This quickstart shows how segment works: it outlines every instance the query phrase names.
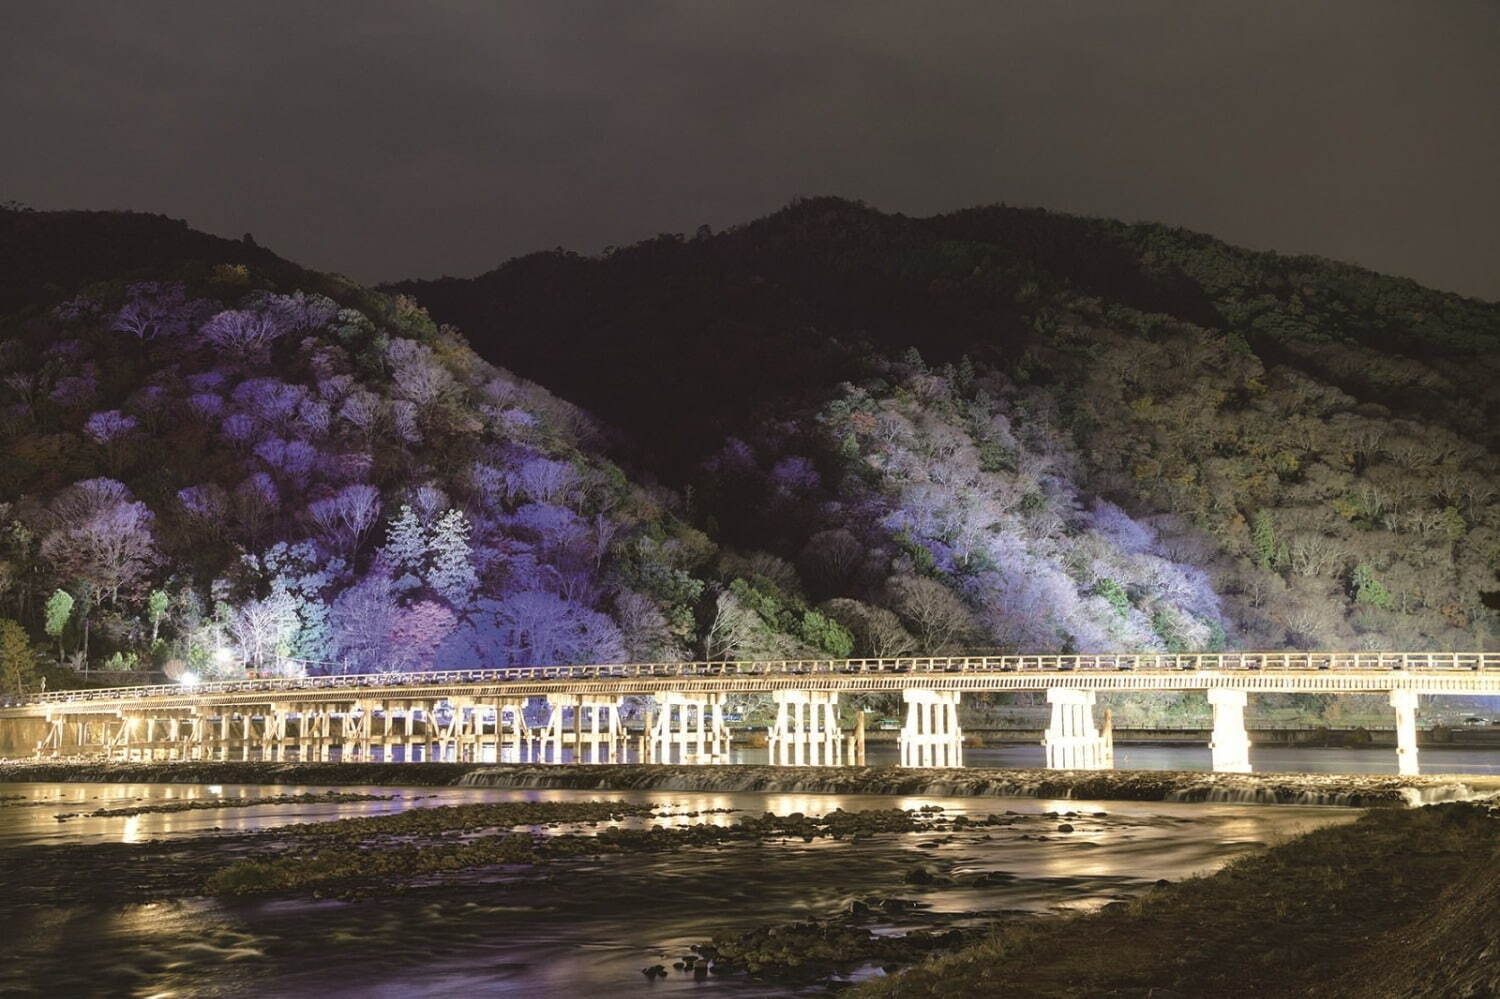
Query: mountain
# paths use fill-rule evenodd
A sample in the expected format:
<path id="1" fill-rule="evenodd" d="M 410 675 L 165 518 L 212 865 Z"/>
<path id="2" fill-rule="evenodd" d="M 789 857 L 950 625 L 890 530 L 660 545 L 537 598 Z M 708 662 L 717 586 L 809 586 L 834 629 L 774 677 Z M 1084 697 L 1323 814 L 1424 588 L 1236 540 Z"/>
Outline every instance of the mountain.
<path id="1" fill-rule="evenodd" d="M 726 232 L 661 237 L 592 257 L 555 251 L 519 258 L 479 277 L 395 284 L 441 320 L 463 327 L 478 352 L 584 406 L 622 434 L 612 452 L 629 467 L 684 491 L 689 517 L 742 555 L 718 568 L 730 636 L 719 644 L 740 653 L 773 653 L 802 606 L 817 606 L 850 630 L 856 652 L 973 647 L 1048 649 L 1270 647 L 1495 648 L 1498 617 L 1485 602 L 1499 564 L 1500 307 L 1326 260 L 1247 251 L 1186 231 L 995 206 L 918 220 L 820 197 Z"/>
<path id="2" fill-rule="evenodd" d="M 634 485 L 600 452 L 594 420 L 536 385 L 480 360 L 455 330 L 437 325 L 409 298 L 370 291 L 336 275 L 310 272 L 255 245 L 209 237 L 171 219 L 131 213 L 0 211 L 4 311 L 0 328 L 0 614 L 61 660 L 107 668 L 219 675 L 251 670 L 378 670 L 675 658 L 690 655 L 698 639 L 696 614 L 714 544 L 671 512 L 671 496 Z"/>
<path id="3" fill-rule="evenodd" d="M 243 670 L 381 670 L 586 661 L 926 654 L 984 650 L 1203 650 L 1258 647 L 1494 648 L 1500 531 L 1495 429 L 1500 308 L 1327 261 L 1254 253 L 1181 231 L 994 207 L 917 220 L 819 198 L 726 233 L 660 238 L 592 258 L 555 252 L 518 259 L 483 277 L 374 288 L 303 268 L 248 240 L 219 240 L 159 215 L 0 210 L 0 676 L 16 684 L 18 647 L 73 664 L 223 676 Z M 1132 701 L 1140 723 L 1202 710 L 1184 698 Z"/>

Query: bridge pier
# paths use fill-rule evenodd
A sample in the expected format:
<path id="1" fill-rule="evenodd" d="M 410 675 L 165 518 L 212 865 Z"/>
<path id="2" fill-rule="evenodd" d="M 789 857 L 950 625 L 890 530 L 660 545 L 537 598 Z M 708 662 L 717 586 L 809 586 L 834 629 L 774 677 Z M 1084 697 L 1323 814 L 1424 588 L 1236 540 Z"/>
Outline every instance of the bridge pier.
<path id="1" fill-rule="evenodd" d="M 1102 734 L 1096 727 L 1093 715 L 1095 692 L 1091 689 L 1067 688 L 1048 688 L 1046 697 L 1052 706 L 1051 721 L 1043 740 L 1048 769 L 1079 770 L 1113 769 L 1112 733 L 1108 724 Z"/>
<path id="2" fill-rule="evenodd" d="M 835 766 L 843 763 L 843 744 L 838 718 L 838 692 L 776 689 L 771 695 L 777 706 L 776 720 L 768 735 L 769 760 L 774 765 L 786 766 L 819 765 Z"/>
<path id="3" fill-rule="evenodd" d="M 496 740 L 497 762 L 509 762 L 516 763 L 527 762 L 533 742 L 531 732 L 525 717 L 525 699 L 513 699 L 507 698 L 496 700 Z M 509 737 L 510 743 L 508 758 L 503 744 L 507 733 L 504 727 L 504 718 L 508 715 L 510 719 Z"/>
<path id="4" fill-rule="evenodd" d="M 1249 757 L 1250 742 L 1244 722 L 1244 713 L 1248 698 L 1246 691 L 1214 687 L 1206 692 L 1212 708 L 1214 725 L 1210 743 L 1214 772 L 1251 773 Z"/>
<path id="5" fill-rule="evenodd" d="M 1419 774 L 1416 717 L 1418 702 L 1418 695 L 1416 691 L 1403 689 L 1390 691 L 1390 702 L 1396 713 L 1396 722 L 1398 773 L 1404 776 Z"/>
<path id="6" fill-rule="evenodd" d="M 943 768 L 963 766 L 963 752 L 962 731 L 958 723 L 957 712 L 961 692 L 913 688 L 902 691 L 907 710 L 905 724 L 899 736 L 900 766 L 908 768 Z"/>
<path id="7" fill-rule="evenodd" d="M 626 732 L 619 718 L 624 698 L 604 698 L 581 694 L 575 717 L 575 762 L 595 764 L 626 762 Z M 582 722 L 586 711 L 589 723 L 588 731 L 583 731 Z M 585 758 L 584 746 L 589 750 Z"/>
<path id="8" fill-rule="evenodd" d="M 724 693 L 685 693 L 677 691 L 662 691 L 655 695 L 658 710 L 647 743 L 649 762 L 659 764 L 686 763 L 723 763 L 728 761 L 729 735 L 723 721 Z"/>
<path id="9" fill-rule="evenodd" d="M 579 700 L 578 695 L 560 694 L 548 694 L 545 699 L 548 706 L 548 723 L 541 736 L 539 757 L 535 762 L 559 764 L 563 762 L 563 753 L 564 734 L 563 725 L 565 708 L 573 707 L 576 713 Z M 575 762 L 577 750 L 575 745 Z"/>

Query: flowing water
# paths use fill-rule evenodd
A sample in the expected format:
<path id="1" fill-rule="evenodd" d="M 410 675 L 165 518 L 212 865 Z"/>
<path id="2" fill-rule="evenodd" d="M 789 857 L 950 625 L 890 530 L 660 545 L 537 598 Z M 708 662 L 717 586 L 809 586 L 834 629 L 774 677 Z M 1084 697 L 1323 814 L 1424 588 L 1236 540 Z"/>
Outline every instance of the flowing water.
<path id="1" fill-rule="evenodd" d="M 1252 746 L 1249 754 L 1253 772 L 1261 773 L 1396 774 L 1397 758 L 1394 747 L 1328 748 L 1285 746 Z M 1207 745 L 1130 745 L 1117 743 L 1114 747 L 1114 768 L 1125 770 L 1153 770 L 1212 771 L 1211 753 Z M 1500 749 L 1423 748 L 1419 753 L 1419 767 L 1422 774 L 1500 774 Z M 1014 744 L 1009 745 L 965 748 L 964 761 L 967 766 L 983 768 L 1042 768 L 1045 764 L 1045 750 L 1038 744 Z M 869 765 L 897 765 L 899 749 L 893 744 L 871 744 L 866 751 Z M 734 763 L 768 763 L 765 749 L 736 750 Z"/>
<path id="2" fill-rule="evenodd" d="M 890 834 L 859 841 L 768 842 L 663 854 L 629 854 L 478 873 L 468 878 L 364 901 L 186 899 L 145 904 L 55 904 L 8 911 L 0 938 L 0 994 L 168 996 L 444 996 L 452 994 L 566 997 L 608 994 L 785 995 L 786 987 L 715 977 L 699 982 L 680 971 L 651 984 L 639 972 L 647 965 L 671 962 L 717 933 L 800 918 L 831 916 L 857 897 L 875 895 L 917 899 L 928 908 L 882 925 L 888 930 L 964 923 L 1101 904 L 1140 893 L 1155 881 L 1212 871 L 1236 856 L 1317 826 L 1355 819 L 1353 808 L 763 793 L 520 791 L 477 787 L 348 789 L 396 796 L 385 801 L 275 805 L 57 821 L 54 815 L 144 802 L 285 794 L 319 789 L 282 786 L 0 784 L 0 851 L 208 836 L 401 809 L 474 801 L 611 799 L 670 804 L 679 812 L 725 809 L 786 814 L 932 805 L 976 815 L 1013 810 L 1017 824 L 946 834 Z M 948 873 L 956 883 L 920 886 L 902 881 L 917 864 Z M 733 812 L 676 820 L 734 822 Z M 983 871 L 1002 875 L 974 885 Z"/>

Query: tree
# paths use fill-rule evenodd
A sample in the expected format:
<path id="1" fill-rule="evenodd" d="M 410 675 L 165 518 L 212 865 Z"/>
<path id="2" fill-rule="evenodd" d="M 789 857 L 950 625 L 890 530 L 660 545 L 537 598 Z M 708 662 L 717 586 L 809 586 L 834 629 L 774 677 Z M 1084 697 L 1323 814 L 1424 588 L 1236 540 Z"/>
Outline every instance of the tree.
<path id="1" fill-rule="evenodd" d="M 546 591 L 534 590 L 510 594 L 501 600 L 479 600 L 464 627 L 457 629 L 439 653 L 438 668 L 460 668 L 480 662 L 502 665 L 539 666 L 574 663 L 619 663 L 627 657 L 621 632 L 605 614 Z"/>
<path id="2" fill-rule="evenodd" d="M 147 614 L 151 627 L 151 643 L 154 645 L 158 638 L 160 625 L 167 612 L 170 602 L 170 597 L 166 591 L 158 589 L 151 592 L 147 599 Z"/>
<path id="3" fill-rule="evenodd" d="M 961 600 L 943 585 L 929 578 L 914 576 L 897 576 L 889 579 L 886 586 L 887 598 L 892 608 L 912 630 L 919 642 L 918 651 L 926 655 L 938 655 L 951 650 L 975 632 L 973 619 Z"/>
<path id="4" fill-rule="evenodd" d="M 49 508 L 54 526 L 42 542 L 42 553 L 63 577 L 83 580 L 93 584 L 113 605 L 121 591 L 139 582 L 158 557 L 151 528 L 153 516 L 145 504 L 134 500 L 126 486 L 114 480 L 101 478 L 78 482 L 58 495 Z"/>
<path id="5" fill-rule="evenodd" d="M 378 520 L 380 500 L 378 489 L 367 484 L 355 483 L 344 487 L 331 496 L 315 501 L 308 506 L 308 515 L 335 554 L 347 558 L 354 554 L 365 536 Z"/>
<path id="6" fill-rule="evenodd" d="M 252 357 L 266 351 L 273 342 L 291 331 L 279 323 L 277 317 L 264 313 L 242 310 L 225 310 L 211 317 L 199 331 L 206 342 L 231 354 L 243 357 Z"/>
<path id="7" fill-rule="evenodd" d="M 467 607 L 472 600 L 479 582 L 471 560 L 470 534 L 471 527 L 465 515 L 458 509 L 451 509 L 444 513 L 432 530 L 429 543 L 430 567 L 426 576 L 426 583 L 454 607 L 460 609 Z"/>
<path id="8" fill-rule="evenodd" d="M 391 367 L 392 379 L 398 394 L 423 409 L 428 406 L 453 386 L 453 378 L 428 346 L 411 339 L 396 337 L 391 340 L 385 352 Z"/>
<path id="9" fill-rule="evenodd" d="M 13 697 L 20 697 L 36 681 L 38 670 L 31 645 L 24 629 L 15 620 L 3 619 L 0 623 L 0 690 Z"/>
<path id="10" fill-rule="evenodd" d="M 423 525 L 410 504 L 403 504 L 398 513 L 391 521 L 387 531 L 386 543 L 380 550 L 381 560 L 394 576 L 394 586 L 399 590 L 408 590 L 420 585 L 426 565 L 427 553 L 427 536 Z"/>
<path id="11" fill-rule="evenodd" d="M 826 593 L 837 593 L 844 590 L 864 557 L 864 547 L 847 529 L 839 528 L 815 533 L 802 550 L 799 561 L 811 584 Z"/>
<path id="12" fill-rule="evenodd" d="M 99 445 L 106 446 L 129 434 L 137 425 L 137 420 L 133 417 L 124 414 L 118 410 L 95 412 L 84 424 L 84 432 Z"/>
<path id="13" fill-rule="evenodd" d="M 714 615 L 705 634 L 704 651 L 707 659 L 727 661 L 788 659 L 798 656 L 800 650 L 793 639 L 769 625 L 761 613 L 746 604 L 746 596 L 754 597 L 754 591 L 741 587 L 720 593 L 714 605 Z"/>
<path id="14" fill-rule="evenodd" d="M 1279 555 L 1273 520 L 1269 511 L 1260 509 L 1253 517 L 1251 536 L 1256 564 L 1263 569 L 1273 569 L 1278 567 L 1282 560 Z"/>
<path id="15" fill-rule="evenodd" d="M 344 590 L 333 602 L 331 617 L 333 636 L 332 644 L 335 657 L 348 662 L 354 671 L 377 671 L 386 667 L 389 651 L 387 637 L 398 609 L 389 574 L 378 567 L 360 582 Z"/>
<path id="16" fill-rule="evenodd" d="M 74 605 L 73 596 L 61 589 L 56 589 L 45 604 L 44 623 L 45 633 L 57 640 L 59 662 L 63 656 L 62 638 L 72 613 Z"/>
<path id="17" fill-rule="evenodd" d="M 1101 578 L 1093 585 L 1094 594 L 1101 597 L 1108 603 L 1122 619 L 1129 614 L 1130 606 L 1129 598 L 1124 588 L 1115 580 L 1108 578 Z"/>
<path id="18" fill-rule="evenodd" d="M 849 657 L 853 649 L 853 635 L 837 621 L 815 610 L 809 609 L 804 612 L 800 628 L 801 636 L 813 647 L 828 654 L 832 658 L 843 659 Z"/>
<path id="19" fill-rule="evenodd" d="M 888 609 L 873 606 L 848 598 L 835 598 L 820 605 L 823 612 L 843 625 L 853 636 L 856 650 L 860 655 L 878 658 L 897 658 L 911 654 L 916 645 L 915 641 L 901 624 L 899 618 Z"/>
<path id="20" fill-rule="evenodd" d="M 439 648 L 454 628 L 457 619 L 451 609 L 433 601 L 426 600 L 396 609 L 389 622 L 387 635 L 388 643 L 387 663 L 399 671 L 412 671 L 430 668 Z"/>
<path id="21" fill-rule="evenodd" d="M 290 644 L 299 626 L 295 602 L 286 592 L 274 592 L 265 598 L 246 601 L 234 610 L 228 622 L 229 629 L 238 643 L 243 661 L 252 668 L 262 668 L 269 662 L 283 659 L 290 650 Z"/>
<path id="22" fill-rule="evenodd" d="M 655 601 L 643 594 L 625 590 L 616 597 L 613 615 L 621 630 L 629 658 L 636 662 L 674 661 L 682 659 L 684 654 L 673 633 L 670 623 Z"/>
<path id="23" fill-rule="evenodd" d="M 1356 603 L 1370 605 L 1384 609 L 1389 609 L 1393 602 L 1392 596 L 1376 576 L 1372 567 L 1366 563 L 1360 563 L 1354 569 L 1351 580 Z"/>

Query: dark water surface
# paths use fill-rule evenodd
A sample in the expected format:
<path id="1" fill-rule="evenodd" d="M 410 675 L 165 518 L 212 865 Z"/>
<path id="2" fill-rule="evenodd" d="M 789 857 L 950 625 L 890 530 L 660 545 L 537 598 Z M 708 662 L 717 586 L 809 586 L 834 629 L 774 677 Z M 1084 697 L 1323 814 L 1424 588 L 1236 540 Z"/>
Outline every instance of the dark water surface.
<path id="1" fill-rule="evenodd" d="M 1321 807 L 753 793 L 518 791 L 484 788 L 351 788 L 397 796 L 391 801 L 299 804 L 56 821 L 57 813 L 172 799 L 285 794 L 314 789 L 284 786 L 0 784 L 0 796 L 25 796 L 0 805 L 0 850 L 39 844 L 126 842 L 249 831 L 284 824 L 460 802 L 611 799 L 672 804 L 679 812 L 723 808 L 783 814 L 933 805 L 977 815 L 1008 810 L 1023 814 L 1017 825 L 945 834 L 893 834 L 857 841 L 770 842 L 656 855 L 632 854 L 475 873 L 466 879 L 355 903 L 317 900 L 225 901 L 197 898 L 149 904 L 38 906 L 4 913 L 0 994 L 160 996 L 400 996 L 785 995 L 789 989 L 737 979 L 696 981 L 678 971 L 652 985 L 639 972 L 647 964 L 670 963 L 715 934 L 764 923 L 833 915 L 857 896 L 878 895 L 917 899 L 931 908 L 884 927 L 891 931 L 1098 905 L 1139 893 L 1156 880 L 1212 871 L 1233 857 L 1317 826 L 1355 819 L 1356 810 Z M 952 874 L 957 884 L 921 887 L 902 882 L 919 863 Z M 1011 876 L 997 885 L 964 886 L 974 874 L 993 871 Z M 1074 833 L 1060 833 L 1049 812 L 1073 812 Z M 733 822 L 735 814 L 675 820 Z"/>

